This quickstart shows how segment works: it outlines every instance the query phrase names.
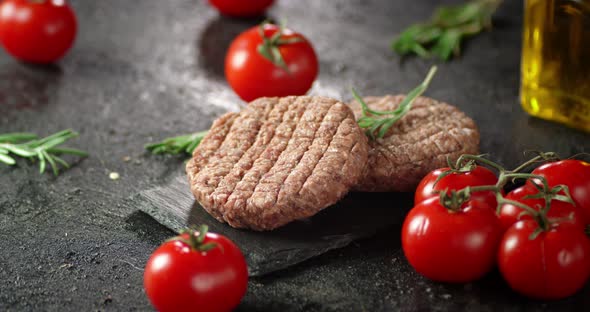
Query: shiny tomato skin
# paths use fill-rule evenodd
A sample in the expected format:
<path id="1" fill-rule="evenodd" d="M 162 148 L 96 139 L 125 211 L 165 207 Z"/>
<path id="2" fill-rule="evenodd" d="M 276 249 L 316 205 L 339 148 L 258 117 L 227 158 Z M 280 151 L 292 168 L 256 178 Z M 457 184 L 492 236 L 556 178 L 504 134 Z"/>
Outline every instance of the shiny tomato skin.
<path id="1" fill-rule="evenodd" d="M 551 219 L 560 219 L 571 218 L 570 222 L 578 226 L 583 229 L 585 222 L 585 218 L 580 209 L 569 203 L 552 199 L 551 204 L 547 217 Z M 538 211 L 541 208 L 545 206 L 545 199 L 524 199 L 525 196 L 537 194 L 538 190 L 534 186 L 527 184 L 524 185 L 515 189 L 507 194 L 504 198 L 515 201 L 520 202 Z M 523 210 L 522 208 L 509 204 L 504 204 L 500 209 L 499 218 L 505 231 L 520 220 L 529 220 L 533 218 L 530 214 L 522 214 Z"/>
<path id="2" fill-rule="evenodd" d="M 590 224 L 590 163 L 579 160 L 571 159 L 564 160 L 544 164 L 532 171 L 532 174 L 540 175 L 546 178 L 549 186 L 553 186 L 561 184 L 568 186 L 570 194 L 577 207 L 582 210 L 585 218 L 586 224 Z M 528 184 L 533 183 L 529 181 Z"/>
<path id="3" fill-rule="evenodd" d="M 432 198 L 424 201 L 415 206 L 408 214 L 402 228 L 402 247 L 407 260 L 417 272 L 432 280 L 443 282 L 462 283 L 474 281 L 486 274 L 494 266 L 498 245 L 502 236 L 501 226 L 493 209 L 483 202 L 476 200 L 469 201 L 457 212 L 450 211 L 440 204 L 438 198 Z"/>
<path id="4" fill-rule="evenodd" d="M 208 0 L 209 3 L 214 7 L 222 14 L 234 17 L 250 17 L 259 16 L 263 14 L 267 8 L 273 4 L 274 0 Z"/>
<path id="5" fill-rule="evenodd" d="M 225 61 L 225 77 L 232 88 L 243 100 L 248 102 L 260 97 L 282 97 L 292 95 L 304 95 L 311 87 L 318 74 L 318 61 L 314 49 L 308 40 L 300 34 L 287 29 L 283 30 L 282 39 L 299 38 L 304 41 L 279 46 L 279 49 L 290 72 L 288 72 L 274 64 L 269 60 L 265 58 L 257 51 L 257 47 L 263 40 L 259 33 L 259 25 L 240 34 L 231 44 L 228 50 Z M 264 29 L 265 36 L 269 38 L 280 29 L 277 25 L 265 24 Z"/>
<path id="6" fill-rule="evenodd" d="M 144 287 L 149 298 L 156 309 L 161 312 L 174 311 L 230 311 L 236 307 L 246 292 L 248 277 L 246 262 L 238 247 L 226 237 L 208 232 L 204 243 L 212 242 L 218 245 L 214 248 L 204 252 L 192 250 L 187 243 L 179 241 L 169 241 L 161 245 L 151 256 L 146 265 L 144 273 Z M 189 237 L 185 233 L 183 237 Z"/>
<path id="7" fill-rule="evenodd" d="M 14 57 L 23 61 L 34 63 L 52 63 L 60 59 L 71 47 L 77 34 L 77 23 L 75 14 L 67 2 L 60 0 L 31 1 L 26 0 L 4 0 L 0 5 L 0 41 L 8 53 Z"/>
<path id="8" fill-rule="evenodd" d="M 427 199 L 440 196 L 435 192 L 447 189 L 449 191 L 462 189 L 468 186 L 496 185 L 497 181 L 497 177 L 494 172 L 482 166 L 477 166 L 472 171 L 463 173 L 453 173 L 442 178 L 435 184 L 438 177 L 444 172 L 451 169 L 447 167 L 434 170 L 427 174 L 420 182 L 415 192 L 414 204 L 417 204 Z M 491 191 L 485 191 L 483 192 L 475 192 L 470 195 L 472 199 L 482 200 L 495 209 L 497 202 L 495 194 Z"/>
<path id="9" fill-rule="evenodd" d="M 498 266 L 503 277 L 514 290 L 529 297 L 540 299 L 560 299 L 572 295 L 582 288 L 590 276 L 590 242 L 582 230 L 570 223 L 556 224 L 548 231 L 539 234 L 535 239 L 531 240 L 530 236 L 538 227 L 537 221 L 529 220 L 524 220 L 518 222 L 508 229 L 501 242 L 498 254 Z"/>

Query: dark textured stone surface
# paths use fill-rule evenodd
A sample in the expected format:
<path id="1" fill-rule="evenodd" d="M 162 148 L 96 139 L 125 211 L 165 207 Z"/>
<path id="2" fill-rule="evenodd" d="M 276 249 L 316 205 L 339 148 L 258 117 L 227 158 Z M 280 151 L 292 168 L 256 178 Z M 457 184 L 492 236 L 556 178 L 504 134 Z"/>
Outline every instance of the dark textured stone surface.
<path id="1" fill-rule="evenodd" d="M 334 249 L 343 247 L 358 239 L 372 236 L 378 231 L 393 225 L 401 225 L 404 216 L 412 206 L 414 193 L 350 193 L 335 204 L 304 220 L 295 221 L 277 229 L 263 232 L 234 228 L 213 218 L 195 199 L 190 191 L 190 186 L 185 176 L 180 176 L 168 183 L 139 193 L 123 203 L 139 209 L 174 231 L 179 232 L 190 226 L 209 225 L 209 230 L 226 236 L 239 246 L 246 259 L 250 276 L 260 276 L 284 269 Z M 391 202 L 398 202 L 400 209 L 391 209 Z M 371 213 L 367 213 L 363 206 L 370 206 Z"/>
<path id="2" fill-rule="evenodd" d="M 224 19 L 200 0 L 156 1 L 74 1 L 81 27 L 74 50 L 55 67 L 26 66 L 0 54 L 0 132 L 29 130 L 44 134 L 70 127 L 81 131 L 81 138 L 71 144 L 90 151 L 92 155 L 58 178 L 36 173 L 37 168 L 22 161 L 17 168 L 0 168 L 0 311 L 151 310 L 143 291 L 141 270 L 152 250 L 172 232 L 132 207 L 118 205 L 124 197 L 166 182 L 183 171 L 182 159 L 144 155 L 142 148 L 144 143 L 179 133 L 204 129 L 221 113 L 238 108 L 239 100 L 224 83 L 222 72 L 223 48 L 234 34 L 254 23 Z M 587 310 L 590 306 L 590 287 L 570 299 L 548 303 L 527 300 L 510 291 L 496 272 L 481 281 L 465 285 L 447 285 L 430 282 L 412 271 L 400 250 L 399 225 L 395 225 L 367 239 L 276 274 L 252 280 L 240 310 L 277 311 L 369 311 L 392 310 L 415 311 L 526 311 Z M 497 16 L 495 30 L 468 41 L 462 58 L 442 65 L 427 95 L 456 105 L 477 121 L 482 134 L 482 151 L 491 153 L 495 159 L 511 167 L 523 159 L 523 149 L 553 150 L 566 155 L 590 150 L 589 135 L 529 117 L 518 106 L 519 61 L 522 2 L 506 1 Z M 432 62 L 411 58 L 402 64 L 388 50 L 390 39 L 407 24 L 427 17 L 439 1 L 359 1 L 282 1 L 268 13 L 273 19 L 287 18 L 291 26 L 309 36 L 321 58 L 321 74 L 311 93 L 350 100 L 348 89 L 353 84 L 366 96 L 406 91 L 420 81 Z M 120 172 L 122 178 L 114 182 L 107 177 L 110 171 Z"/>

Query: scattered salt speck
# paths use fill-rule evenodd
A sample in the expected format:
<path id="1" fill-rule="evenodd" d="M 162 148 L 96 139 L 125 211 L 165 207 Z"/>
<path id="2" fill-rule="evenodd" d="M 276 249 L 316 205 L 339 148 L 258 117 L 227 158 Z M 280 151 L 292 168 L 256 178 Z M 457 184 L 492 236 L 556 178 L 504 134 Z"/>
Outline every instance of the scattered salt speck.
<path id="1" fill-rule="evenodd" d="M 443 293 L 442 298 L 447 300 L 451 298 L 452 296 L 449 294 L 444 294 Z"/>
<path id="2" fill-rule="evenodd" d="M 123 157 L 123 159 L 124 162 L 128 162 L 132 159 L 131 158 L 130 156 L 127 156 Z"/>
<path id="3" fill-rule="evenodd" d="M 120 174 L 116 172 L 112 172 L 109 174 L 109 178 L 112 180 L 118 180 L 120 178 Z"/>

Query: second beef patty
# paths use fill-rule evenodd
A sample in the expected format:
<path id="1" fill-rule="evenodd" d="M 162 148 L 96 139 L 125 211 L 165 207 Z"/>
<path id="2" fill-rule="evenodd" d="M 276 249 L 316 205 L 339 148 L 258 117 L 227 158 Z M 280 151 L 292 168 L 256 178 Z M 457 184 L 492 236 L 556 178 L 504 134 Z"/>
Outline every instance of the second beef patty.
<path id="1" fill-rule="evenodd" d="M 480 136 L 474 121 L 454 106 L 426 97 L 418 97 L 414 102 L 411 109 L 389 129 L 384 138 L 370 141 L 369 157 L 365 175 L 354 189 L 360 191 L 383 192 L 393 191 L 400 192 L 413 191 L 421 179 L 430 171 L 447 165 L 447 157 L 454 160 L 462 154 L 477 154 L 479 149 L 479 142 Z M 383 111 L 395 110 L 403 100 L 406 95 L 388 95 L 380 97 L 367 97 L 363 99 L 371 109 Z M 354 101 L 350 104 L 357 118 L 362 116 L 361 105 Z"/>

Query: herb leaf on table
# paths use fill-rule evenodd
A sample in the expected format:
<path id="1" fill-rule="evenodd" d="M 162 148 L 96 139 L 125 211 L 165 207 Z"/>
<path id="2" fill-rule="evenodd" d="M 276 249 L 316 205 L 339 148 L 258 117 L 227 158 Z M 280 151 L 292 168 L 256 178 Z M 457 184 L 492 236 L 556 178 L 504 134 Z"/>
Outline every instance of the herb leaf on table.
<path id="1" fill-rule="evenodd" d="M 433 56 L 446 61 L 452 56 L 458 56 L 460 53 L 460 48 L 462 39 L 479 33 L 485 29 L 491 29 L 491 17 L 503 0 L 474 0 L 460 5 L 440 7 L 435 12 L 430 21 L 413 25 L 404 30 L 394 41 L 392 45 L 392 49 L 401 56 L 415 54 L 423 58 L 429 58 Z"/>
<path id="2" fill-rule="evenodd" d="M 208 132 L 207 130 L 199 132 L 167 138 L 159 142 L 155 143 L 148 144 L 144 147 L 153 154 L 168 154 L 177 155 L 182 154 L 190 156 L 196 147 L 197 147 Z"/>
<path id="3" fill-rule="evenodd" d="M 69 140 L 78 136 L 78 133 L 70 129 L 67 129 L 43 138 L 39 139 L 37 135 L 30 133 L 14 133 L 0 134 L 0 162 L 9 165 L 16 165 L 15 157 L 20 157 L 33 161 L 38 160 L 40 173 L 44 173 L 48 163 L 56 177 L 59 174 L 60 166 L 67 169 L 71 166 L 63 159 L 58 156 L 66 154 L 82 157 L 89 156 L 86 152 L 77 149 L 60 147 L 59 146 Z"/>

